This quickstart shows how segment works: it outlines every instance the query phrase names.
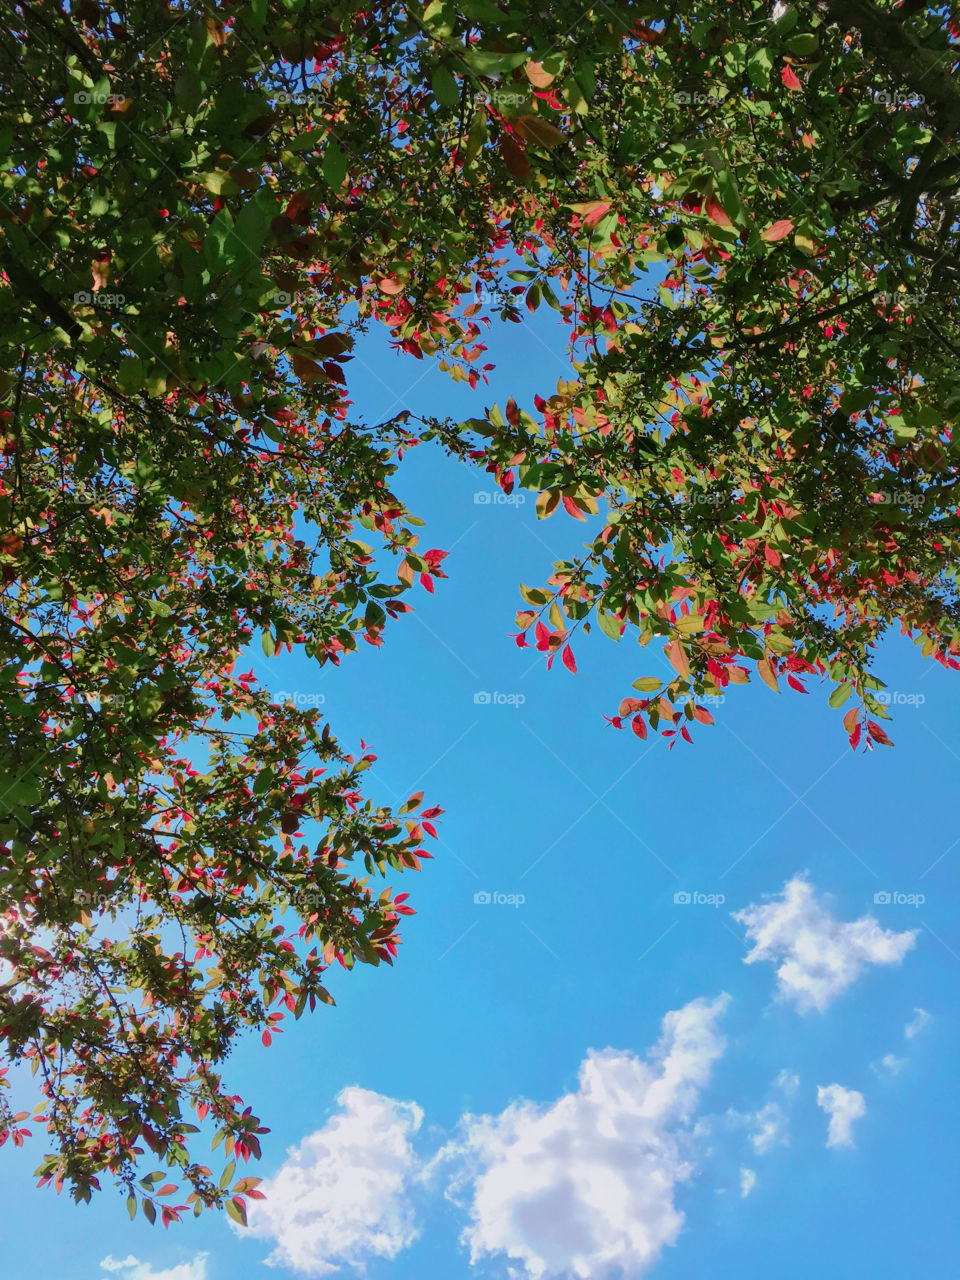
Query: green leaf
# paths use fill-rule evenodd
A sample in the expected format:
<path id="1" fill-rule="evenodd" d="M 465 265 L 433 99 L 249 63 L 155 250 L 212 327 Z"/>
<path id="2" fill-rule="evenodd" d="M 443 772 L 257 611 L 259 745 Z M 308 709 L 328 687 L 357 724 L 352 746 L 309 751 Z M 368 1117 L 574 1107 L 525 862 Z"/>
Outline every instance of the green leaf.
<path id="1" fill-rule="evenodd" d="M 464 61 L 469 67 L 480 75 L 487 76 L 503 75 L 522 65 L 529 60 L 529 54 L 524 51 L 509 53 L 504 53 L 481 49 L 473 47 L 464 54 Z"/>
<path id="2" fill-rule="evenodd" d="M 620 641 L 620 634 L 622 623 L 612 614 L 602 609 L 598 609 L 596 617 L 599 626 L 602 632 L 610 638 L 616 641 Z"/>
<path id="3" fill-rule="evenodd" d="M 348 155 L 331 139 L 327 141 L 323 152 L 322 169 L 324 179 L 332 190 L 339 190 L 346 176 L 349 165 Z"/>
<path id="4" fill-rule="evenodd" d="M 225 1208 L 228 1215 L 234 1221 L 243 1226 L 247 1226 L 247 1220 L 246 1211 L 243 1202 L 237 1198 L 231 1197 L 225 1201 Z"/>
<path id="5" fill-rule="evenodd" d="M 830 708 L 837 708 L 843 705 L 851 695 L 853 691 L 853 685 L 850 683 L 842 683 L 834 688 L 829 697 L 828 701 Z"/>
<path id="6" fill-rule="evenodd" d="M 431 79 L 431 83 L 438 101 L 447 106 L 456 106 L 460 100 L 460 89 L 454 76 L 448 68 L 442 64 L 434 70 Z"/>

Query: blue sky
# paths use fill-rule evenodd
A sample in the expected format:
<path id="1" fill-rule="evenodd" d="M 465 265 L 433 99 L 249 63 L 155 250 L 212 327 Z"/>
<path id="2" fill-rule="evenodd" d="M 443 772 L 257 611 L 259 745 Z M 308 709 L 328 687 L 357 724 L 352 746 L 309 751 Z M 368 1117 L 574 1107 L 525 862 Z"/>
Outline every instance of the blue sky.
<path id="1" fill-rule="evenodd" d="M 544 667 L 510 640 L 520 583 L 542 583 L 553 559 L 576 552 L 584 529 L 562 514 L 538 523 L 532 501 L 503 503 L 488 478 L 423 447 L 412 452 L 396 487 L 426 523 L 423 546 L 449 549 L 448 579 L 387 631 L 385 643 L 321 673 L 301 656 L 254 660 L 272 689 L 322 703 L 342 741 L 367 740 L 378 754 L 368 788 L 394 802 L 421 788 L 445 810 L 433 863 L 401 879 L 415 907 L 395 969 L 353 971 L 330 983 L 339 1006 L 289 1026 L 268 1051 L 251 1039 L 229 1063 L 228 1078 L 272 1128 L 257 1173 L 273 1181 L 270 1205 L 244 1239 L 212 1214 L 166 1232 L 128 1221 L 122 1200 L 107 1191 L 87 1208 L 32 1187 L 42 1136 L 0 1164 L 3 1251 L 8 1273 L 60 1280 L 190 1280 L 331 1274 L 389 1280 L 648 1276 L 671 1280 L 732 1273 L 744 1280 L 842 1275 L 952 1277 L 957 1271 L 956 989 L 960 978 L 957 684 L 902 639 L 888 641 L 878 671 L 899 703 L 889 732 L 897 747 L 854 756 L 824 693 L 775 695 L 760 683 L 735 689 L 690 746 L 638 741 L 603 724 L 634 678 L 659 670 L 657 655 L 597 634 L 576 646 L 579 675 Z M 364 340 L 350 369 L 357 408 L 373 423 L 402 409 L 475 413 L 479 404 L 548 392 L 566 367 L 549 347 L 563 345 L 551 313 L 493 332 L 494 384 L 473 395 L 427 365 L 387 354 L 382 338 Z"/>

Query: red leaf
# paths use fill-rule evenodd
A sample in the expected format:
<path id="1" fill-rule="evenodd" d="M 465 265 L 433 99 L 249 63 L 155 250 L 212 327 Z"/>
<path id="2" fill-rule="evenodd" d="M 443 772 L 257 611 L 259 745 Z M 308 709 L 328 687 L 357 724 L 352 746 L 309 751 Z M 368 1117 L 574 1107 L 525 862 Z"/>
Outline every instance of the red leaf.
<path id="1" fill-rule="evenodd" d="M 609 211 L 612 206 L 611 202 L 605 201 L 598 201 L 596 202 L 591 202 L 591 208 L 583 217 L 584 225 L 591 228 L 596 226 Z"/>
<path id="2" fill-rule="evenodd" d="M 790 687 L 796 691 L 803 693 L 807 693 L 808 692 L 800 681 L 792 675 L 788 673 L 787 676 L 787 682 Z"/>
<path id="3" fill-rule="evenodd" d="M 855 750 L 859 743 L 861 735 L 861 726 L 858 722 L 853 731 L 849 737 L 850 747 Z"/>
<path id="4" fill-rule="evenodd" d="M 881 745 L 893 746 L 894 745 L 880 725 L 871 720 L 867 720 L 867 727 L 869 736 L 875 741 Z"/>
<path id="5" fill-rule="evenodd" d="M 800 90 L 802 87 L 800 80 L 789 66 L 784 66 L 781 71 L 781 79 L 786 88 L 793 90 Z"/>
<path id="6" fill-rule="evenodd" d="M 634 716 L 631 722 L 631 727 L 634 733 L 642 740 L 646 739 L 647 735 L 647 726 L 643 716 L 638 714 Z"/>
<path id="7" fill-rule="evenodd" d="M 773 223 L 761 233 L 761 237 L 765 242 L 774 243 L 781 241 L 793 231 L 794 225 L 793 221 L 789 219 L 780 219 Z"/>
<path id="8" fill-rule="evenodd" d="M 715 223 L 721 226 L 728 226 L 732 225 L 732 221 L 726 212 L 716 199 L 710 197 L 705 201 L 704 210 L 708 217 Z"/>
<path id="9" fill-rule="evenodd" d="M 564 646 L 561 656 L 563 663 L 572 673 L 577 674 L 577 668 L 575 659 L 569 644 Z"/>
<path id="10" fill-rule="evenodd" d="M 511 134 L 502 134 L 500 141 L 500 146 L 505 165 L 509 173 L 516 178 L 523 180 L 530 176 L 531 166 L 524 147 Z"/>
<path id="11" fill-rule="evenodd" d="M 562 501 L 563 505 L 568 514 L 577 520 L 584 521 L 586 517 L 576 504 L 573 499 L 563 494 Z"/>

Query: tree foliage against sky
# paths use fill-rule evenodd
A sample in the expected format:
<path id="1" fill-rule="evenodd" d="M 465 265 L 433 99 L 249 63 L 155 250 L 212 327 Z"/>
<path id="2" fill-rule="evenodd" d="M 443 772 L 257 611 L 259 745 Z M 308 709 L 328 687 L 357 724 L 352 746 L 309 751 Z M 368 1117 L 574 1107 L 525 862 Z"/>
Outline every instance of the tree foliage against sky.
<path id="1" fill-rule="evenodd" d="M 419 865 L 437 808 L 389 812 L 360 791 L 370 752 L 342 747 L 317 712 L 278 705 L 246 670 L 245 646 L 299 646 L 323 665 L 381 639 L 409 592 L 443 577 L 443 552 L 425 545 L 395 476 L 404 451 L 426 439 L 536 493 L 539 515 L 585 519 L 590 540 L 524 596 L 517 637 L 576 670 L 572 640 L 590 627 L 664 649 L 672 673 L 642 676 L 612 722 L 675 739 L 711 716 L 702 699 L 756 675 L 775 688 L 829 680 L 852 745 L 888 742 L 871 654 L 894 623 L 945 666 L 960 664 L 956 412 L 960 95 L 955 14 L 946 7 L 833 0 L 811 5 L 530 2 L 162 4 L 7 3 L 0 43 L 0 343 L 0 545 L 4 771 L 0 1020 L 8 1057 L 37 1073 L 51 1145 L 40 1176 L 86 1199 L 107 1175 L 152 1219 L 219 1204 L 240 1219 L 257 1180 L 235 1176 L 235 1162 L 259 1153 L 260 1120 L 221 1081 L 221 1065 L 238 1034 L 255 1027 L 268 1043 L 282 1017 L 326 1001 L 325 967 L 393 960 L 405 897 L 380 879 Z M 350 411 L 350 354 L 357 333 L 376 321 L 397 349 L 477 388 L 477 415 L 465 422 L 400 417 L 371 426 Z M 549 305 L 570 333 L 569 378 L 484 409 L 487 328 Z M 227 1168 L 203 1165 L 192 1121 L 214 1128 Z M 3 1130 L 22 1143 L 26 1121 L 7 1110 Z"/>

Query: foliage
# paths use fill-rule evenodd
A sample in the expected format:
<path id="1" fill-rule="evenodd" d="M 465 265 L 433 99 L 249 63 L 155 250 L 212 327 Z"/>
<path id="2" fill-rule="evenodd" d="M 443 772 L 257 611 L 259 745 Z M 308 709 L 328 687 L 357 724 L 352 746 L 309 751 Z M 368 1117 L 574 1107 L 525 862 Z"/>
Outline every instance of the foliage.
<path id="1" fill-rule="evenodd" d="M 538 648 L 574 666 L 570 637 L 594 623 L 615 640 L 634 630 L 641 644 L 661 641 L 670 673 L 642 677 L 611 722 L 689 739 L 688 722 L 713 718 L 698 698 L 746 681 L 753 667 L 768 685 L 805 691 L 804 677 L 830 677 L 834 707 L 857 695 L 844 721 L 852 743 L 889 741 L 878 720 L 887 716 L 870 659 L 881 635 L 896 621 L 942 664 L 956 669 L 959 655 L 957 460 L 951 421 L 957 406 L 957 272 L 960 91 L 954 79 L 957 32 L 943 12 L 842 3 L 784 10 L 775 22 L 762 6 L 743 6 L 733 28 L 728 5 L 675 5 L 666 22 L 634 26 L 632 41 L 589 66 L 574 62 L 576 84 L 597 86 L 587 102 L 572 101 L 564 69 L 548 60 L 558 142 L 550 181 L 536 174 L 512 228 L 525 262 L 513 275 L 532 310 L 558 281 L 572 331 L 575 375 L 523 413 L 513 401 L 481 427 L 502 482 L 539 490 L 538 513 L 605 514 L 582 557 L 559 563 L 546 586 L 525 589 L 518 641 L 533 627 Z"/>
<path id="2" fill-rule="evenodd" d="M 262 1124 L 221 1082 L 220 1065 L 243 1029 L 272 1037 L 282 1016 L 330 999 L 321 981 L 328 964 L 392 960 L 405 899 L 367 878 L 418 865 L 429 826 L 360 795 L 371 753 L 348 754 L 316 713 L 274 703 L 243 665 L 246 645 L 301 647 L 320 664 L 337 663 L 406 609 L 405 592 L 443 576 L 441 551 L 420 548 L 419 523 L 393 489 L 403 452 L 425 438 L 535 492 L 541 517 L 562 510 L 592 530 L 582 556 L 556 565 L 545 587 L 525 587 L 518 638 L 577 669 L 570 642 L 579 629 L 663 643 L 670 672 L 642 677 L 611 722 L 689 739 L 688 723 L 712 719 L 701 699 L 757 674 L 775 688 L 827 675 L 853 745 L 887 741 L 871 654 L 897 620 L 941 664 L 958 666 L 956 458 L 950 421 L 957 404 L 957 29 L 945 8 L 834 0 L 802 8 L 682 0 L 585 9 L 567 0 L 431 0 L 427 5 L 263 0 L 225 6 L 133 0 L 119 8 L 23 0 L 1 38 L 0 311 L 2 426 L 0 541 L 4 773 L 0 1021 L 10 1059 L 29 1061 L 45 1092 L 40 1114 L 54 1142 L 40 1175 L 86 1199 L 109 1173 L 151 1220 L 177 1186 L 141 1169 L 147 1149 L 186 1183 L 185 1206 L 223 1205 L 239 1219 L 256 1180 L 235 1177 L 234 1160 L 258 1154 Z M 570 328 L 571 375 L 522 409 L 514 399 L 466 421 L 361 423 L 350 411 L 350 361 L 356 333 L 376 320 L 397 349 L 476 387 L 486 374 L 484 328 L 547 305 Z M 194 1159 L 190 1116 L 214 1123 L 229 1164 L 219 1177 Z M 4 1128 L 20 1143 L 26 1131 L 8 1109 Z"/>

